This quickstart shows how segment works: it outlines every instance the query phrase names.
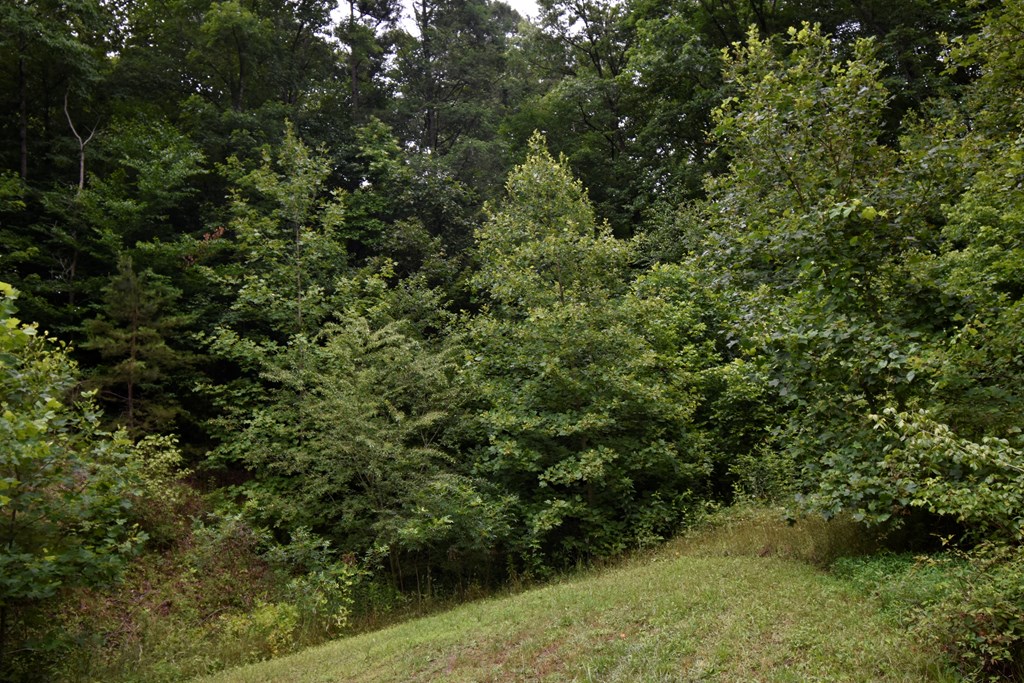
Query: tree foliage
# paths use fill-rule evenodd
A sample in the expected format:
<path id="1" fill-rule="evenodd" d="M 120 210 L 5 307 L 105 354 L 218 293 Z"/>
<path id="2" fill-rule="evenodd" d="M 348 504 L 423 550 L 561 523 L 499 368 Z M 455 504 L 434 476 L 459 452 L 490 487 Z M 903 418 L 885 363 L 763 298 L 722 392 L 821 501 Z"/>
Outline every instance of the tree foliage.
<path id="1" fill-rule="evenodd" d="M 109 583 L 143 536 L 128 523 L 132 482 L 124 463 L 129 444 L 123 435 L 112 437 L 100 431 L 98 415 L 88 402 L 73 397 L 75 366 L 62 346 L 30 324 L 24 324 L 13 315 L 16 290 L 0 282 L 0 440 L 5 444 L 0 454 L 0 570 L 0 667 L 9 665 L 6 644 L 13 624 L 26 615 L 22 612 L 51 597 L 63 586 Z"/>
<path id="2" fill-rule="evenodd" d="M 431 592 L 564 566 L 667 538 L 698 507 L 748 497 L 783 498 L 809 510 L 891 527 L 920 519 L 974 542 L 1020 547 L 1024 310 L 1021 2 L 545 0 L 531 22 L 496 0 L 415 0 L 411 27 L 391 0 L 350 0 L 339 13 L 321 0 L 140 0 L 129 2 L 36 0 L 0 6 L 0 216 L 0 277 L 21 289 L 20 309 L 73 346 L 62 347 L 15 320 L 5 297 L 4 403 L 10 431 L 0 513 L 17 511 L 6 537 L 8 604 L 19 608 L 73 580 L 109 577 L 134 535 L 119 504 L 152 496 L 185 463 L 240 530 L 267 527 L 297 557 L 312 543 L 336 559 L 292 580 L 314 614 L 325 589 L 346 615 L 356 578 L 368 570 L 393 590 Z M 294 605 L 282 601 L 229 621 L 237 634 L 264 629 L 272 649 L 299 626 Z M 170 553 L 190 522 L 163 523 L 175 505 L 153 505 L 139 515 Z M 73 357 L 106 414 L 77 399 Z M 141 445 L 102 434 L 97 424 L 122 424 Z"/>
<path id="3" fill-rule="evenodd" d="M 531 156 L 509 176 L 506 198 L 477 234 L 481 267 L 475 283 L 493 302 L 492 308 L 470 322 L 468 377 L 480 400 L 479 425 L 488 442 L 478 458 L 477 470 L 518 498 L 517 512 L 525 535 L 515 543 L 529 570 L 539 570 L 550 556 L 556 563 L 615 553 L 633 544 L 649 542 L 671 532 L 686 512 L 688 499 L 704 486 L 713 465 L 692 422 L 705 371 L 715 356 L 704 340 L 697 310 L 662 287 L 670 274 L 656 271 L 626 290 L 623 285 L 632 246 L 613 237 L 607 225 L 598 225 L 587 198 L 562 161 L 550 157 L 538 135 L 531 141 Z"/>
<path id="4" fill-rule="evenodd" d="M 188 317 L 172 312 L 181 293 L 149 269 L 138 274 L 129 256 L 122 256 L 119 263 L 119 272 L 105 289 L 104 308 L 98 316 L 85 322 L 87 338 L 82 347 L 95 350 L 111 364 L 93 375 L 88 383 L 102 390 L 100 398 L 121 407 L 117 421 L 134 436 L 167 430 L 183 411 L 180 399 L 174 400 L 172 383 L 176 373 L 188 368 L 191 359 L 189 352 L 174 348 L 171 337 L 188 323 Z"/>

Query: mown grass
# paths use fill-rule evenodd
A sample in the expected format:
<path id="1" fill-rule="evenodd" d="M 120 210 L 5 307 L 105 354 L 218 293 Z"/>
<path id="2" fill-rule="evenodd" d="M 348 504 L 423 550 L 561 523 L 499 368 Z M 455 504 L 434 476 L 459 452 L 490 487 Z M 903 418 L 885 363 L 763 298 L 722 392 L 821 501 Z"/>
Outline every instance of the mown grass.
<path id="1" fill-rule="evenodd" d="M 655 553 L 607 569 L 515 595 L 467 604 L 442 614 L 347 638 L 283 658 L 230 671 L 208 680 L 223 683 L 262 682 L 485 681 L 955 681 L 938 653 L 925 649 L 853 586 L 810 565 L 829 562 L 845 552 L 858 551 L 862 542 L 847 524 L 814 522 L 789 526 L 769 512 L 732 513 L 728 521 L 675 541 Z"/>

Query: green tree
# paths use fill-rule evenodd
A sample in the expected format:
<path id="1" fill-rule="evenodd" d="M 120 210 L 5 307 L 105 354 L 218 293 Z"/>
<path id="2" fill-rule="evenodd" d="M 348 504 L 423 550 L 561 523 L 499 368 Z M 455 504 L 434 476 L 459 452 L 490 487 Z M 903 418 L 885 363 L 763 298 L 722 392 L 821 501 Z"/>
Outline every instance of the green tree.
<path id="1" fill-rule="evenodd" d="M 22 324 L 14 315 L 15 289 L 0 282 L 0 435 L 3 445 L 0 456 L 0 670 L 16 671 L 6 644 L 12 627 L 33 608 L 65 586 L 99 584 L 113 580 L 127 555 L 143 538 L 127 521 L 132 481 L 123 465 L 130 444 L 121 436 L 111 437 L 99 431 L 98 417 L 87 401 L 74 400 L 75 366 L 64 347 L 39 332 L 37 326 Z"/>
<path id="2" fill-rule="evenodd" d="M 645 218 L 649 217 L 652 204 L 663 203 L 676 206 L 682 201 L 701 196 L 703 175 L 718 171 L 722 160 L 711 156 L 713 146 L 707 135 L 713 110 L 726 95 L 719 46 L 707 32 L 690 3 L 636 2 L 634 6 L 635 39 L 628 52 L 624 81 L 628 81 L 628 118 L 625 134 L 630 138 L 632 165 L 631 201 Z"/>
<path id="3" fill-rule="evenodd" d="M 268 146 L 259 167 L 250 170 L 238 159 L 231 160 L 226 171 L 235 179 L 231 193 L 230 222 L 193 244 L 194 269 L 206 293 L 219 307 L 206 311 L 209 316 L 197 338 L 213 358 L 224 360 L 213 375 L 198 382 L 202 392 L 223 413 L 245 412 L 259 403 L 266 388 L 260 377 L 261 365 L 260 354 L 275 355 L 287 347 L 292 339 L 313 336 L 342 306 L 348 280 L 343 194 L 326 190 L 329 165 L 324 156 L 307 148 L 289 126 L 284 145 L 273 154 Z M 231 440 L 233 425 L 216 419 L 206 422 L 216 436 Z M 259 353 L 239 353 L 240 348 L 260 349 Z"/>
<path id="4" fill-rule="evenodd" d="M 304 145 L 289 124 L 282 145 L 276 150 L 265 148 L 260 166 L 250 172 L 236 159 L 229 164 L 229 171 L 235 178 L 236 185 L 232 193 L 232 219 L 227 228 L 235 238 L 236 261 L 210 276 L 234 293 L 235 300 L 223 321 L 245 337 L 283 340 L 293 334 L 306 334 L 316 330 L 333 308 L 332 295 L 337 277 L 346 271 L 343 193 L 327 191 L 326 183 L 329 172 L 327 158 Z"/>
<path id="5" fill-rule="evenodd" d="M 543 130 L 552 148 L 566 155 L 571 166 L 589 189 L 599 214 L 611 222 L 616 234 L 631 235 L 636 213 L 633 209 L 631 196 L 637 172 L 630 157 L 633 112 L 630 101 L 634 76 L 627 71 L 627 56 L 636 36 L 628 4 L 595 0 L 556 0 L 541 3 L 540 30 L 524 48 L 536 54 L 527 57 L 532 67 L 532 78 L 547 86 L 516 111 L 510 113 L 505 126 L 524 148 L 533 130 Z"/>
<path id="6" fill-rule="evenodd" d="M 606 224 L 599 224 L 581 183 L 573 179 L 563 162 L 555 160 L 546 150 L 544 138 L 536 133 L 530 143 L 530 158 L 510 174 L 506 186 L 506 199 L 500 210 L 491 211 L 487 224 L 476 233 L 481 264 L 473 283 L 512 315 L 523 316 L 534 307 L 603 301 L 624 288 L 631 246 L 612 237 Z"/>
<path id="7" fill-rule="evenodd" d="M 94 0 L 78 0 L 68 3 L 44 2 L 6 2 L 0 10 L 0 90 L 13 105 L 5 109 L 0 122 L 6 140 L 18 140 L 17 151 L 5 150 L 0 158 L 18 160 L 4 166 L 16 168 L 24 181 L 35 175 L 52 180 L 48 167 L 66 168 L 63 162 L 68 162 L 68 139 L 62 139 L 65 133 L 71 137 L 64 114 L 67 98 L 78 104 L 84 98 L 94 96 L 97 83 L 102 79 L 107 49 L 116 49 L 113 31 L 114 18 L 106 4 Z M 88 126 L 95 123 L 95 111 L 88 111 Z M 75 107 L 76 116 L 82 113 L 82 107 Z"/>
<path id="8" fill-rule="evenodd" d="M 349 246 L 354 262 L 361 257 L 383 257 L 394 262 L 397 274 L 404 277 L 418 271 L 435 284 L 450 286 L 456 275 L 456 257 L 465 249 L 472 232 L 475 201 L 468 188 L 445 171 L 443 163 L 434 163 L 429 159 L 412 157 L 403 151 L 390 128 L 380 120 L 374 119 L 356 130 L 355 135 L 359 150 L 353 165 L 358 169 L 353 179 L 357 181 L 346 198 L 345 220 Z"/>
<path id="9" fill-rule="evenodd" d="M 185 381 L 174 374 L 190 365 L 190 354 L 167 343 L 190 322 L 189 315 L 175 312 L 179 305 L 180 291 L 172 287 L 167 280 L 148 270 L 137 272 L 129 256 L 121 255 L 117 272 L 104 291 L 104 305 L 99 315 L 85 322 L 86 342 L 81 346 L 97 351 L 105 363 L 93 372 L 87 383 L 101 390 L 100 398 L 118 407 L 116 421 L 134 436 L 169 430 L 183 411 L 180 398 L 176 397 L 175 385 L 184 385 Z"/>
<path id="10" fill-rule="evenodd" d="M 402 333 L 399 323 L 379 327 L 360 317 L 353 317 L 343 323 L 329 325 L 307 346 L 304 359 L 295 351 L 268 362 L 265 377 L 278 384 L 275 401 L 258 410 L 232 447 L 243 452 L 246 463 L 262 474 L 263 490 L 254 487 L 253 494 L 269 513 L 290 525 L 305 524 L 337 540 L 340 548 L 359 553 L 384 553 L 397 584 L 408 578 L 402 560 L 436 564 L 452 552 L 481 551 L 492 545 L 501 519 L 484 502 L 471 479 L 459 473 L 452 458 L 441 445 L 445 422 L 451 419 L 444 406 L 453 406 L 450 382 L 453 366 L 450 354 L 437 354 Z"/>
<path id="11" fill-rule="evenodd" d="M 103 134 L 97 142 L 95 174 L 91 177 L 89 191 L 82 196 L 81 209 L 97 232 L 97 238 L 114 250 L 133 249 L 138 242 L 175 241 L 197 222 L 195 203 L 201 180 L 206 173 L 204 156 L 195 143 L 166 119 L 155 119 L 137 111 L 130 112 L 128 118 L 115 118 L 106 125 Z M 112 270 L 108 261 L 102 265 L 106 271 Z"/>
<path id="12" fill-rule="evenodd" d="M 259 344 L 224 333 L 218 338 L 214 350 L 259 374 L 259 388 L 245 404 L 226 408 L 223 423 L 232 436 L 219 446 L 218 457 L 243 464 L 255 478 L 244 490 L 256 512 L 267 522 L 288 529 L 306 526 L 331 539 L 337 547 L 365 558 L 372 564 L 380 562 L 398 587 L 422 589 L 422 580 L 446 565 L 451 572 L 475 571 L 473 561 L 486 564 L 489 552 L 507 528 L 501 501 L 484 495 L 479 484 L 446 446 L 446 434 L 462 403 L 452 382 L 457 353 L 418 340 L 409 323 L 391 316 L 391 294 L 382 275 L 348 278 L 346 300 L 314 335 L 293 334 L 284 345 Z"/>
<path id="13" fill-rule="evenodd" d="M 1016 129 L 1007 136 L 1004 124 L 976 126 L 999 107 L 989 94 L 977 114 L 974 134 L 940 101 L 926 115 L 908 121 L 899 152 L 881 142 L 889 96 L 882 82 L 885 69 L 870 41 L 855 42 L 853 60 L 840 62 L 832 43 L 818 28 L 791 29 L 785 51 L 753 34 L 728 60 L 725 76 L 737 94 L 716 111 L 716 140 L 729 160 L 729 172 L 706 182 L 710 201 L 683 215 L 681 239 L 693 253 L 687 261 L 736 296 L 736 344 L 758 362 L 780 408 L 776 444 L 802 472 L 803 504 L 830 515 L 846 510 L 871 523 L 897 521 L 916 507 L 935 515 L 954 517 L 977 532 L 1015 533 L 1011 520 L 1018 510 L 1012 461 L 1020 446 L 1013 424 L 1020 404 L 1016 391 L 996 377 L 1019 377 L 1016 348 L 1019 344 L 1018 216 L 1019 199 L 1006 173 L 1020 155 Z M 985 64 L 991 75 L 1016 63 L 1012 57 Z M 985 69 L 972 93 L 987 88 Z M 975 55 L 988 54 L 979 41 L 971 43 Z M 962 493 L 962 509 L 952 503 Z"/>
<path id="14" fill-rule="evenodd" d="M 351 119 L 348 112 L 339 45 L 329 38 L 332 26 L 329 4 L 319 0 L 294 3 L 275 0 L 270 2 L 191 0 L 145 0 L 127 4 L 124 20 L 125 42 L 112 66 L 111 89 L 118 118 L 133 119 L 144 113 L 155 120 L 165 118 L 196 143 L 211 162 L 221 163 L 233 155 L 248 160 L 258 157 L 263 144 L 279 143 L 286 118 L 310 133 L 315 129 L 321 140 L 344 141 Z M 209 201 L 220 203 L 225 189 L 217 176 L 209 175 L 199 187 Z"/>
<path id="15" fill-rule="evenodd" d="M 387 61 L 393 54 L 393 43 L 396 37 L 395 27 L 398 23 L 402 10 L 401 4 L 392 0 L 348 0 L 348 13 L 337 22 L 336 34 L 347 49 L 347 64 L 349 87 L 349 102 L 354 122 L 363 122 L 373 115 L 380 116 L 389 106 L 390 88 L 384 84 L 387 68 Z"/>
<path id="16" fill-rule="evenodd" d="M 665 273 L 653 272 L 629 288 L 627 272 L 633 245 L 612 238 L 607 224 L 599 224 L 579 182 L 544 149 L 543 137 L 533 137 L 530 158 L 509 175 L 506 199 L 477 233 L 480 270 L 473 282 L 491 301 L 490 307 L 469 322 L 469 362 L 464 380 L 479 400 L 478 429 L 486 443 L 477 456 L 477 470 L 517 499 L 519 533 L 511 548 L 530 571 L 610 553 L 669 534 L 686 514 L 688 502 L 700 494 L 714 465 L 692 420 L 699 403 L 704 371 L 713 363 L 714 352 L 703 337 L 699 314 L 688 300 L 672 296 Z"/>
<path id="17" fill-rule="evenodd" d="M 900 155 L 878 141 L 889 95 L 880 81 L 884 66 L 875 56 L 871 40 L 854 44 L 855 59 L 839 62 L 830 39 L 817 26 L 790 30 L 784 49 L 753 33 L 728 59 L 725 78 L 737 94 L 715 111 L 715 140 L 730 163 L 728 172 L 707 181 L 708 201 L 682 216 L 680 238 L 692 252 L 688 267 L 706 274 L 735 299 L 733 343 L 758 361 L 754 366 L 776 394 L 780 411 L 777 446 L 802 469 L 810 505 L 831 514 L 848 507 L 876 521 L 888 519 L 899 505 L 894 490 L 879 486 L 873 467 L 883 443 L 870 417 L 890 406 L 902 411 L 919 400 L 917 376 L 923 370 L 922 349 L 938 325 L 907 300 L 922 291 L 915 283 L 915 262 L 927 257 L 935 231 L 928 205 L 932 186 L 916 179 L 913 171 L 900 172 Z"/>
<path id="18" fill-rule="evenodd" d="M 954 66 L 972 69 L 976 78 L 957 107 L 938 108 L 944 115 L 934 117 L 904 141 L 912 153 L 907 162 L 927 167 L 949 187 L 944 198 L 939 252 L 917 262 L 916 279 L 938 293 L 932 297 L 944 323 L 943 333 L 924 349 L 923 367 L 931 386 L 918 411 L 887 411 L 874 419 L 888 438 L 885 461 L 875 479 L 900 489 L 903 502 L 959 520 L 973 539 L 985 538 L 1018 543 L 1024 535 L 1020 464 L 1024 445 L 1020 424 L 1024 412 L 1022 344 L 1024 330 L 1024 199 L 1019 170 L 1024 160 L 1020 123 L 1023 112 L 1020 82 L 1024 61 L 1015 46 L 1020 40 L 1024 10 L 1019 3 L 1005 3 L 986 12 L 977 34 L 953 42 L 951 54 Z"/>
<path id="19" fill-rule="evenodd" d="M 399 42 L 392 78 L 398 88 L 392 104 L 391 125 L 408 150 L 415 152 L 416 176 L 435 185 L 420 198 L 439 208 L 432 196 L 440 190 L 442 199 L 450 202 L 456 189 L 470 190 L 469 212 L 476 215 L 482 199 L 496 195 L 508 166 L 507 143 L 498 130 L 503 118 L 517 103 L 506 81 L 508 48 L 520 25 L 520 17 L 501 0 L 416 0 L 412 5 L 416 35 L 405 35 Z M 468 230 L 446 240 L 449 247 L 468 248 L 471 236 Z M 430 219 L 424 221 L 435 236 L 441 231 L 430 227 Z"/>
<path id="20" fill-rule="evenodd" d="M 494 135 L 503 102 L 500 84 L 507 38 L 516 28 L 518 17 L 505 3 L 486 0 L 417 0 L 413 5 L 413 17 L 419 34 L 400 50 L 396 77 L 402 94 L 399 126 L 404 130 L 407 125 L 413 126 L 405 137 L 425 152 L 448 154 L 466 137 L 482 142 Z"/>

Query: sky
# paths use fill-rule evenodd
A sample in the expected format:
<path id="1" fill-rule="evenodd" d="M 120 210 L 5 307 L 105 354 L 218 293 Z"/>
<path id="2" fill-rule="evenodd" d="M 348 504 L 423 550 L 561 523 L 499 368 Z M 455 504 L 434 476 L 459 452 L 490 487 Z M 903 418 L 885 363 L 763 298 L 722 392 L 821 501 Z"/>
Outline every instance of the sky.
<path id="1" fill-rule="evenodd" d="M 513 8 L 521 15 L 525 17 L 537 18 L 538 10 L 536 0 L 501 0 Z M 412 13 L 410 0 L 404 0 L 404 14 L 406 18 L 406 25 L 412 25 L 410 18 Z"/>
<path id="2" fill-rule="evenodd" d="M 521 15 L 525 17 L 536 19 L 539 12 L 536 0 L 501 0 L 512 7 Z M 416 34 L 416 29 L 412 17 L 411 0 L 403 0 L 403 19 L 401 26 L 411 33 Z M 347 16 L 345 8 L 348 6 L 340 2 L 331 13 L 332 20 L 337 23 Z"/>
<path id="3" fill-rule="evenodd" d="M 502 0 L 514 8 L 522 15 L 526 17 L 536 18 L 538 11 L 535 0 Z"/>

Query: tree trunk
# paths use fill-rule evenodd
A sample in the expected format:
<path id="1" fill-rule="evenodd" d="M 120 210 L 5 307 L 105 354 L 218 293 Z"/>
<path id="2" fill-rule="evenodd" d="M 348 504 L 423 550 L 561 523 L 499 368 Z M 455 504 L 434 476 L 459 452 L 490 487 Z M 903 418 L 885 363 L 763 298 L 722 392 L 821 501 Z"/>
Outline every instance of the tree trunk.
<path id="1" fill-rule="evenodd" d="M 79 170 L 78 193 L 80 194 L 84 190 L 85 176 L 85 151 L 86 147 L 93 138 L 96 131 L 96 127 L 94 127 L 87 138 L 83 139 L 76 129 L 71 118 L 68 106 L 68 92 L 66 91 L 64 99 L 64 111 L 70 128 L 79 145 Z"/>
<path id="2" fill-rule="evenodd" d="M 358 80 L 358 61 L 356 53 L 355 26 L 355 0 L 350 0 L 349 31 L 350 42 L 349 67 L 351 102 L 351 108 L 354 120 L 358 120 L 358 114 L 360 106 L 360 92 Z"/>
<path id="3" fill-rule="evenodd" d="M 440 126 L 439 121 L 439 114 L 435 106 L 431 106 L 428 111 L 429 123 L 429 146 L 431 150 L 437 150 L 439 143 L 439 130 Z"/>
<path id="4" fill-rule="evenodd" d="M 131 298 L 132 310 L 131 331 L 129 349 L 129 371 L 127 381 L 127 427 L 134 434 L 135 426 L 135 402 L 134 398 L 135 388 L 136 370 L 138 359 L 138 341 L 140 322 L 140 295 L 138 289 L 138 284 L 133 270 L 132 275 L 132 285 Z"/>
<path id="5" fill-rule="evenodd" d="M 245 51 L 241 42 L 236 34 L 235 39 L 236 54 L 238 59 L 238 66 L 237 81 L 232 88 L 232 105 L 235 111 L 242 112 L 244 107 L 244 97 L 245 81 L 247 75 Z"/>
<path id="6" fill-rule="evenodd" d="M 77 230 L 72 235 L 75 245 L 73 255 L 69 266 L 67 270 L 68 298 L 68 304 L 73 310 L 75 305 L 75 282 L 77 267 L 77 262 L 80 252 L 77 239 Z"/>
<path id="7" fill-rule="evenodd" d="M 4 670 L 5 666 L 6 644 L 7 627 L 8 611 L 6 605 L 0 605 L 0 673 Z"/>
<path id="8" fill-rule="evenodd" d="M 20 168 L 20 175 L 23 181 L 27 180 L 28 168 L 28 103 L 27 80 L 25 72 L 25 61 L 23 57 L 19 57 L 18 62 L 19 111 Z"/>
<path id="9" fill-rule="evenodd" d="M 427 0 L 420 0 L 418 7 L 414 4 L 415 19 L 420 33 L 421 61 L 425 69 L 425 78 L 423 94 L 425 107 L 424 116 L 424 147 L 432 151 L 436 149 L 439 141 L 439 115 L 437 110 L 438 98 L 437 80 L 432 49 L 431 31 L 433 20 L 433 9 Z"/>

